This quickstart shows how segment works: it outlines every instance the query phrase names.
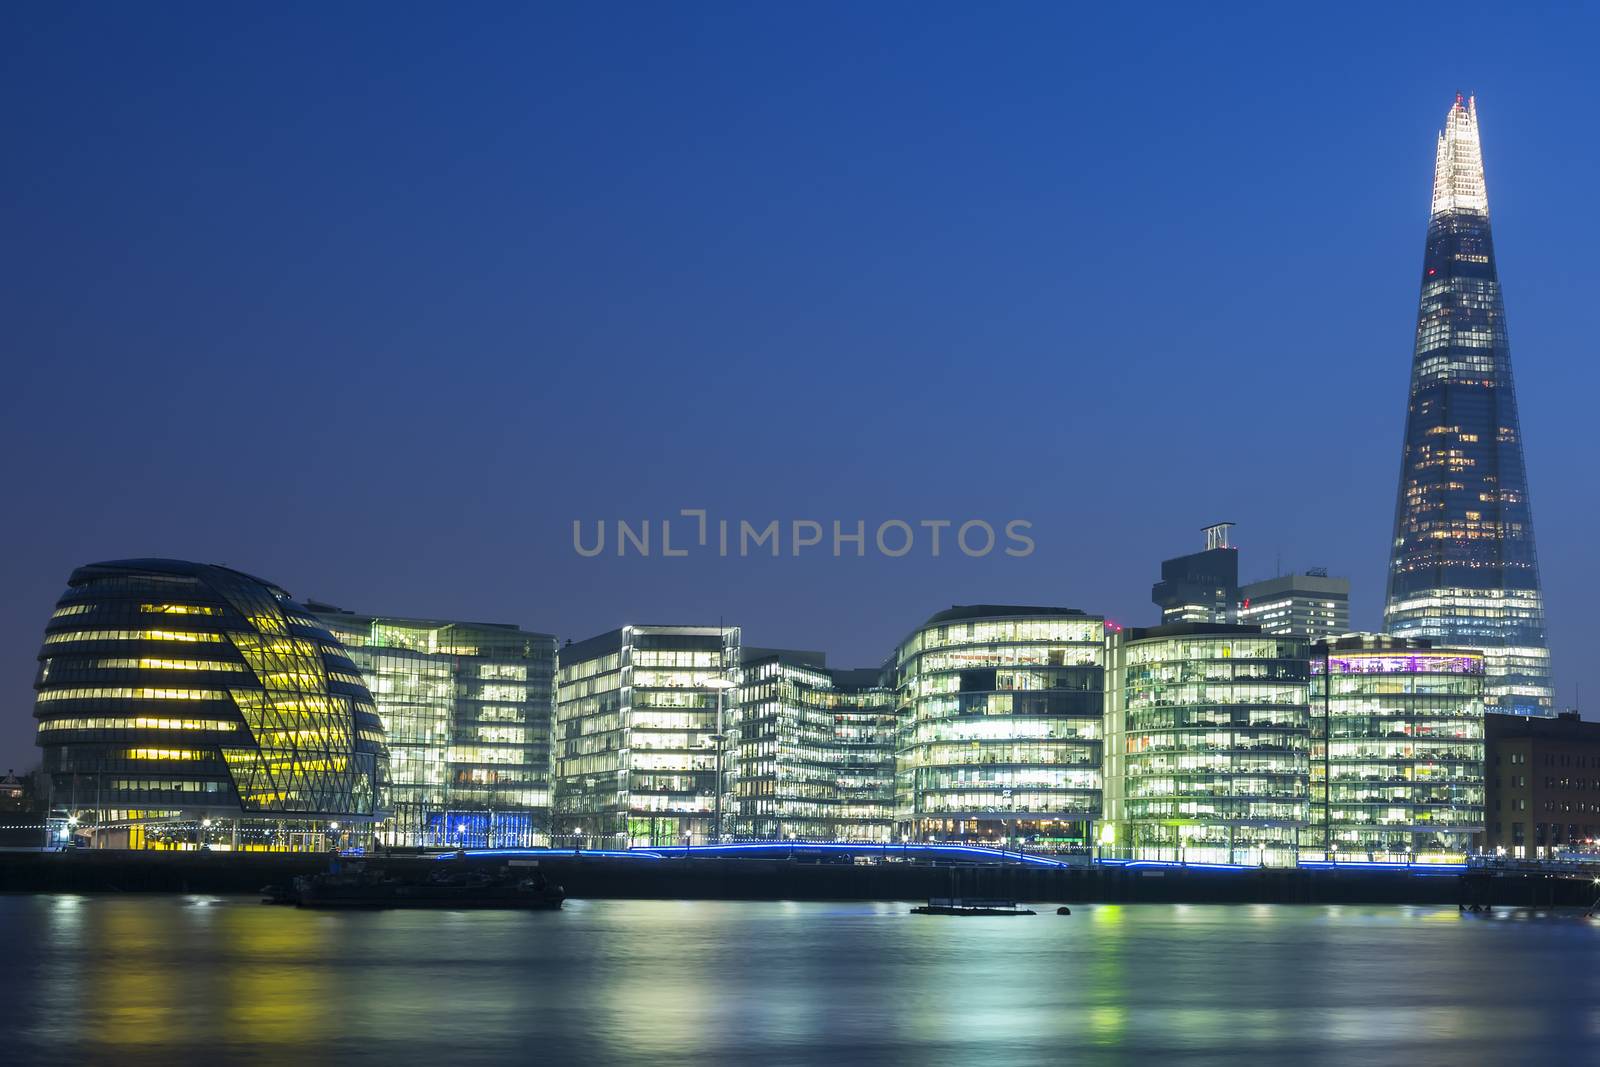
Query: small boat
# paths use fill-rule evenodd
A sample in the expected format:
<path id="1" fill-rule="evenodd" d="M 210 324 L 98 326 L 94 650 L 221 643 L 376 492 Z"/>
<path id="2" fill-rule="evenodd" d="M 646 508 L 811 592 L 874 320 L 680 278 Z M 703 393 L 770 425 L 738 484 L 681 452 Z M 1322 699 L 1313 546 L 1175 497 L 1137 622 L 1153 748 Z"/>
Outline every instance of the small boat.
<path id="1" fill-rule="evenodd" d="M 977 898 L 930 898 L 926 905 L 912 908 L 910 914 L 984 916 L 1013 915 L 1036 915 L 1034 911 L 1020 908 L 1015 901 Z"/>
<path id="2" fill-rule="evenodd" d="M 507 867 L 494 870 L 436 870 L 420 881 L 404 881 L 386 872 L 355 864 L 354 868 L 295 878 L 295 903 L 304 908 L 337 909 L 390 908 L 497 909 L 558 910 L 564 902 L 564 890 L 537 873 L 529 877 L 515 878 Z"/>
<path id="3" fill-rule="evenodd" d="M 284 906 L 298 904 L 299 900 L 296 890 L 291 886 L 286 886 L 278 884 L 269 884 L 260 890 L 263 904 Z"/>

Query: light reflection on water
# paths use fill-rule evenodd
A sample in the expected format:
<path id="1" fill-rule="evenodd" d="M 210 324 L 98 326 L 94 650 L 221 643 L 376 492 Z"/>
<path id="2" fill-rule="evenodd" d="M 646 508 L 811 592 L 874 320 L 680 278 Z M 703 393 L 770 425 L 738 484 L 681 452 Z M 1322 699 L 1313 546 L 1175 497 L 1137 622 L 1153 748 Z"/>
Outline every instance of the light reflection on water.
<path id="1" fill-rule="evenodd" d="M 1600 985 L 1590 961 L 1600 946 L 1600 930 L 1572 917 L 1483 919 L 1432 908 L 1110 905 L 1076 907 L 1074 916 L 984 919 L 910 916 L 905 905 L 572 901 L 562 913 L 304 912 L 235 898 L 0 896 L 0 940 L 11 948 L 4 969 L 7 1045 L 21 1063 L 36 1058 L 164 1062 L 205 1058 L 252 1062 L 436 1063 L 511 1062 L 664 1064 L 1043 1063 L 1154 1056 L 1229 1062 L 1242 1057 L 1316 1062 L 1524 1062 L 1592 1046 L 1600 1029 L 1592 1004 Z"/>

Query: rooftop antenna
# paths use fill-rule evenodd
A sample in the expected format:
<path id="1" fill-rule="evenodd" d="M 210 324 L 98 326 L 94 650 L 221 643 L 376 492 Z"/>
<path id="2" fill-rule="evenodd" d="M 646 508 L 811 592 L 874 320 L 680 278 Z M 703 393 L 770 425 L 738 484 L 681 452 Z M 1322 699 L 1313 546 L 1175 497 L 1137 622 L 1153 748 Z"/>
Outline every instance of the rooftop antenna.
<path id="1" fill-rule="evenodd" d="M 1206 550 L 1223 549 L 1232 547 L 1229 542 L 1229 532 L 1235 524 L 1231 522 L 1219 522 L 1203 528 L 1206 540 Z"/>

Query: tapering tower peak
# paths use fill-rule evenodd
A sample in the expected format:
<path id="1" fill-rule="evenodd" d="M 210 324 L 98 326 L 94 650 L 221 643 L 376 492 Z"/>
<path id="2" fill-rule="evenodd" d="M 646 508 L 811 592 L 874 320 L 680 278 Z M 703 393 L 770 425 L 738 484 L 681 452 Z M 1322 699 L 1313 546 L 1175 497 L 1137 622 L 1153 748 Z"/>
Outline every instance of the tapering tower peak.
<path id="1" fill-rule="evenodd" d="M 1432 209 L 1427 232 L 1385 613 L 1385 629 L 1392 635 L 1430 639 L 1440 645 L 1483 648 L 1486 662 L 1485 703 L 1490 710 L 1521 714 L 1549 714 L 1553 703 L 1541 590 L 1504 311 L 1488 215 L 1475 100 L 1458 94 L 1438 139 Z"/>
<path id="2" fill-rule="evenodd" d="M 1474 97 L 1468 96 L 1464 103 L 1462 94 L 1457 93 L 1455 102 L 1438 137 L 1435 175 L 1433 187 L 1432 212 L 1433 216 L 1453 212 L 1469 212 L 1486 216 L 1488 212 L 1480 138 Z"/>

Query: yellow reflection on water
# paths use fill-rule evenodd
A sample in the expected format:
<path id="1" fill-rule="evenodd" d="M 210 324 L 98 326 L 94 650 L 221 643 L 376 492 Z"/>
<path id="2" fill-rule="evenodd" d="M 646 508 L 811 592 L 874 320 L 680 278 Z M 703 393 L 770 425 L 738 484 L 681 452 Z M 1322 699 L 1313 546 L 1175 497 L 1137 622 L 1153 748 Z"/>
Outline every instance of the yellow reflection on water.
<path id="1" fill-rule="evenodd" d="M 102 967 L 95 975 L 94 990 L 95 1003 L 93 1034 L 98 1040 L 115 1045 L 163 1044 L 177 1036 L 171 990 L 163 985 L 159 973 L 152 973 L 126 966 Z"/>
<path id="2" fill-rule="evenodd" d="M 1123 905 L 1117 904 L 1095 905 L 1089 913 L 1093 921 L 1098 925 L 1114 926 L 1119 925 L 1125 920 L 1125 909 Z"/>
<path id="3" fill-rule="evenodd" d="M 1091 1041 L 1098 1045 L 1118 1045 L 1123 1042 L 1128 1023 L 1128 1009 L 1121 1003 L 1107 1003 L 1091 1006 L 1087 1016 L 1087 1028 Z"/>
<path id="4" fill-rule="evenodd" d="M 83 923 L 95 957 L 79 970 L 88 996 L 73 1010 L 74 1028 L 89 1042 L 103 1048 L 245 1044 L 290 1052 L 331 1036 L 336 1009 L 330 985 L 338 970 L 327 965 L 328 946 L 322 942 L 316 918 L 289 910 L 192 897 L 179 900 L 134 898 L 92 901 L 70 918 Z"/>
<path id="5" fill-rule="evenodd" d="M 227 965 L 221 980 L 228 991 L 226 1023 L 230 1039 L 288 1048 L 320 1040 L 329 1034 L 329 974 L 319 946 L 318 926 L 305 915 L 276 908 L 228 909 L 217 928 L 218 942 L 227 946 Z"/>
<path id="6" fill-rule="evenodd" d="M 89 1032 L 96 1040 L 113 1045 L 147 1045 L 171 1042 L 179 1033 L 177 979 L 162 953 L 178 943 L 166 911 L 147 908 L 142 901 L 95 901 L 89 908 L 94 948 L 106 956 L 86 971 L 90 990 Z"/>

